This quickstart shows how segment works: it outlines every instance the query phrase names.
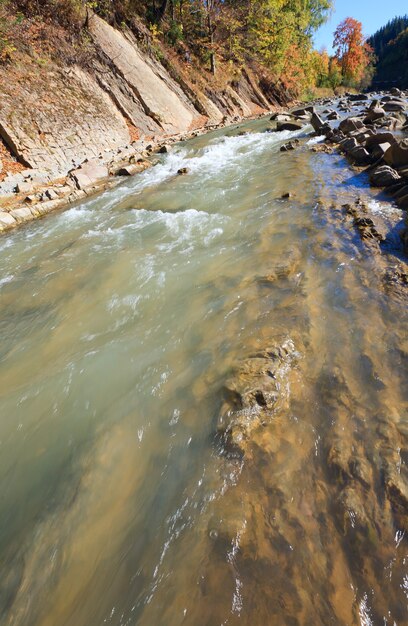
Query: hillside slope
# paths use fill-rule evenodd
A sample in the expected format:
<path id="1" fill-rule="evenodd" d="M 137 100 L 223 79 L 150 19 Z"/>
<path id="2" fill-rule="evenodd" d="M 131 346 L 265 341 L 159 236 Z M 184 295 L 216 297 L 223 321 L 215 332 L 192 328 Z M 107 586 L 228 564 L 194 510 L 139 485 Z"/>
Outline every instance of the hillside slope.
<path id="1" fill-rule="evenodd" d="M 136 139 L 150 141 L 155 138 L 184 133 L 193 129 L 267 111 L 274 104 L 284 104 L 290 96 L 282 87 L 271 85 L 260 76 L 244 70 L 233 83 L 227 81 L 219 91 L 189 63 L 182 64 L 168 55 L 161 54 L 161 61 L 148 44 L 143 48 L 128 27 L 114 28 L 98 16 L 91 13 L 88 22 L 88 31 L 91 39 L 92 61 L 89 67 L 81 67 L 77 64 L 63 64 L 48 60 L 43 65 L 28 55 L 17 62 L 3 67 L 0 76 L 0 135 L 6 147 L 17 161 L 29 168 L 38 168 L 53 177 L 63 175 L 87 159 L 107 159 L 111 152 L 123 148 Z M 3 183 L 0 193 L 11 191 L 15 176 Z"/>

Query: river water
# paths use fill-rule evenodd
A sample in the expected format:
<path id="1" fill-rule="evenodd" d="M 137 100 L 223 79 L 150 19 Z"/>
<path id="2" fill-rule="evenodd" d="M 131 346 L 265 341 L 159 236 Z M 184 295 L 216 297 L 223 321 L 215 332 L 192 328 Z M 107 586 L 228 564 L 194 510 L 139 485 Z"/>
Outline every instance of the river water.
<path id="1" fill-rule="evenodd" d="M 0 238 L 0 494 L 0 623 L 9 626 L 179 626 L 408 625 L 408 424 L 406 266 L 400 252 L 398 232 L 403 215 L 392 203 L 368 187 L 367 178 L 352 171 L 340 155 L 310 151 L 319 140 L 300 132 L 265 133 L 268 121 L 262 120 L 179 144 L 158 165 L 108 192 Z M 358 199 L 387 232 L 384 244 L 363 240 L 344 205 Z M 293 152 L 279 153 L 280 144 L 297 135 L 302 145 Z M 179 167 L 189 167 L 188 175 L 176 176 Z"/>

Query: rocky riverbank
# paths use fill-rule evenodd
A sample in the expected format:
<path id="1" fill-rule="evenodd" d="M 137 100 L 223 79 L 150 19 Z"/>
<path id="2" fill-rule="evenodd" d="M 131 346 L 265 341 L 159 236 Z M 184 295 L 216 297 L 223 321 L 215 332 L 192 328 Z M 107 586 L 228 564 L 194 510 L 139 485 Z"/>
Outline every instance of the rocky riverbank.
<path id="1" fill-rule="evenodd" d="M 92 57 L 85 67 L 76 64 L 58 65 L 49 59 L 42 64 L 27 56 L 4 70 L 0 76 L 0 232 L 40 216 L 118 182 L 121 175 L 134 174 L 150 166 L 152 153 L 163 148 L 163 143 L 186 139 L 196 134 L 268 112 L 289 102 L 290 95 L 281 84 L 270 84 L 265 77 L 247 68 L 233 81 L 226 79 L 218 91 L 187 62 L 158 53 L 148 29 L 142 24 L 135 24 L 134 32 L 125 26 L 114 28 L 101 18 L 89 13 L 88 28 Z"/>
<path id="2" fill-rule="evenodd" d="M 400 208 L 408 210 L 408 94 L 394 87 L 389 93 L 369 94 L 348 94 L 338 102 L 329 99 L 319 103 L 327 106 L 322 113 L 317 113 L 315 105 L 295 110 L 289 114 L 273 117 L 277 123 L 277 130 L 288 128 L 292 129 L 301 128 L 307 124 L 311 124 L 317 136 L 325 136 L 325 142 L 312 148 L 312 150 L 330 152 L 334 149 L 340 153 L 345 154 L 358 173 L 367 173 L 372 186 L 386 191 Z M 359 227 L 364 233 L 364 237 L 380 238 L 372 223 L 364 222 L 364 217 L 354 215 L 356 220 L 360 220 Z M 408 242 L 407 231 L 403 230 L 402 235 L 405 251 L 408 252 Z M 296 145 L 286 145 L 286 149 L 294 149 Z M 332 106 L 337 104 L 337 109 Z"/>
<path id="3" fill-rule="evenodd" d="M 157 164 L 157 155 L 168 153 L 171 149 L 172 144 L 190 139 L 211 131 L 239 123 L 243 118 L 236 116 L 232 119 L 226 119 L 217 124 L 208 124 L 208 118 L 203 126 L 187 132 L 135 141 L 124 147 L 102 153 L 96 159 L 87 159 L 77 167 L 70 170 L 67 175 L 56 178 L 38 168 L 27 168 L 11 174 L 0 183 L 0 233 L 48 214 L 58 209 L 65 208 L 82 199 L 118 185 L 127 177 L 137 174 Z M 244 119 L 253 119 L 262 115 L 249 115 Z"/>

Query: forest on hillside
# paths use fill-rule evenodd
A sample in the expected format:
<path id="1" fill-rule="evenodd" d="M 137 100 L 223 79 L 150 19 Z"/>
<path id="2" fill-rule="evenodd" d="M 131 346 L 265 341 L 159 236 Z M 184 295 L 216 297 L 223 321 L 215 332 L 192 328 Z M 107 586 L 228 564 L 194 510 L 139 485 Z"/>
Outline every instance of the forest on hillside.
<path id="1" fill-rule="evenodd" d="M 402 88 L 408 88 L 408 15 L 396 17 L 381 28 L 373 35 L 368 40 L 369 45 L 373 48 L 376 59 L 375 72 L 373 79 L 373 85 L 386 88 L 394 84 Z"/>
<path id="2" fill-rule="evenodd" d="M 362 24 L 351 17 L 345 19 L 334 32 L 335 55 L 329 56 L 325 49 L 318 51 L 313 48 L 313 34 L 327 20 L 333 5 L 332 0 L 35 0 L 0 0 L 0 63 L 6 65 L 12 63 L 22 54 L 30 55 L 38 64 L 46 64 L 48 59 L 66 64 L 75 63 L 91 66 L 95 51 L 87 31 L 88 12 L 93 11 L 118 28 L 129 27 L 137 36 L 140 42 L 161 59 L 167 58 L 169 52 L 174 53 L 183 64 L 188 64 L 205 73 L 209 82 L 216 74 L 219 85 L 233 81 L 244 67 L 254 69 L 258 74 L 267 73 L 269 82 L 280 83 L 294 95 L 312 95 L 315 87 L 335 89 L 340 86 L 362 88 L 368 87 L 376 70 L 375 81 L 400 80 L 406 85 L 408 79 L 407 58 L 408 50 L 407 18 L 396 18 L 379 31 L 367 42 L 363 35 Z M 377 57 L 378 63 L 375 71 L 373 66 Z"/>

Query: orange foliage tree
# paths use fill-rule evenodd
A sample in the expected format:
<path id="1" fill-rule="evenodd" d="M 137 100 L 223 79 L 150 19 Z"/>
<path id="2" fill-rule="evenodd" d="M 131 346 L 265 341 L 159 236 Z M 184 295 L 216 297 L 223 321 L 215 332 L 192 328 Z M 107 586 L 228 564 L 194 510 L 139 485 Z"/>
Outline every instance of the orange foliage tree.
<path id="1" fill-rule="evenodd" d="M 334 34 L 334 41 L 333 46 L 335 50 L 335 55 L 340 65 L 344 82 L 349 83 L 361 83 L 366 69 L 371 62 L 373 51 L 364 38 L 362 31 L 362 23 L 352 17 L 347 17 L 337 27 Z"/>

